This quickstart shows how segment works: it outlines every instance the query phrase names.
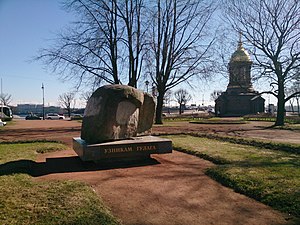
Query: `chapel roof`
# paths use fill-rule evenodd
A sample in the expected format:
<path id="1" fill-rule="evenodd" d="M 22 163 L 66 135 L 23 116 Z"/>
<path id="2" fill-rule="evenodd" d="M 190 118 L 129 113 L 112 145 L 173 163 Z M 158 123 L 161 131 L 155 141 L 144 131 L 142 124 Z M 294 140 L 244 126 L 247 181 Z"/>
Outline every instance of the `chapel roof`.
<path id="1" fill-rule="evenodd" d="M 240 37 L 238 44 L 237 50 L 233 53 L 231 57 L 230 62 L 252 62 L 250 58 L 250 55 L 249 54 L 243 46 L 243 44 L 241 40 L 241 34 Z"/>

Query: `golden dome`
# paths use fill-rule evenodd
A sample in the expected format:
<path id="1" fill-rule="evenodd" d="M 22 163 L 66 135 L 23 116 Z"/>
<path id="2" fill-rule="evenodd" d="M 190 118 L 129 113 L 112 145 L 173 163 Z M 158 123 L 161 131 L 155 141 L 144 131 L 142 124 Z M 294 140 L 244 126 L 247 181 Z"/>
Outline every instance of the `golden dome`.
<path id="1" fill-rule="evenodd" d="M 231 57 L 230 62 L 252 62 L 250 58 L 250 56 L 243 46 L 241 40 L 240 40 L 238 44 L 238 46 L 237 50 L 233 53 Z"/>

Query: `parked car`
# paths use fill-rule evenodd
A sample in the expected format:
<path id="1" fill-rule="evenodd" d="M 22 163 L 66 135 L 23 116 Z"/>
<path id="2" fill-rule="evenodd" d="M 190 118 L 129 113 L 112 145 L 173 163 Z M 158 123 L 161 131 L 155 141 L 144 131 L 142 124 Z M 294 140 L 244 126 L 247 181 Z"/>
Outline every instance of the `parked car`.
<path id="1" fill-rule="evenodd" d="M 37 116 L 39 115 L 34 114 L 30 114 L 26 116 L 25 119 L 26 120 L 41 120 L 41 117 Z"/>
<path id="2" fill-rule="evenodd" d="M 53 120 L 63 120 L 66 118 L 62 115 L 60 115 L 56 113 L 49 113 L 47 114 L 46 115 L 46 119 Z"/>
<path id="3" fill-rule="evenodd" d="M 72 114 L 70 118 L 72 120 L 82 120 L 83 116 L 80 114 Z"/>
<path id="4" fill-rule="evenodd" d="M 3 121 L 10 121 L 12 120 L 13 116 L 11 109 L 9 106 L 0 106 L 0 119 Z"/>

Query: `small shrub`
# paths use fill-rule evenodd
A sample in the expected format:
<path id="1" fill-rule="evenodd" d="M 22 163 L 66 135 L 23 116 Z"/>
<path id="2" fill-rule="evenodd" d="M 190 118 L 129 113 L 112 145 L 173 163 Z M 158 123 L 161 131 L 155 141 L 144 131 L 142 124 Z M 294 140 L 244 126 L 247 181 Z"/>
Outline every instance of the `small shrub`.
<path id="1" fill-rule="evenodd" d="M 46 153 L 53 152 L 60 150 L 61 150 L 60 146 L 44 146 L 42 147 L 37 149 L 36 152 L 42 154 Z"/>

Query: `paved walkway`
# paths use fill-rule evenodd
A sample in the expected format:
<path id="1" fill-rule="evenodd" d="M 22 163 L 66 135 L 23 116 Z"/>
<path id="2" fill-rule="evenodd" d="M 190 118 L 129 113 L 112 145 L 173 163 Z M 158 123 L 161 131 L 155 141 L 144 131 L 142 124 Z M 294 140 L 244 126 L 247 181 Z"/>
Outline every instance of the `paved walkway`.
<path id="1" fill-rule="evenodd" d="M 143 165 L 116 165 L 96 166 L 93 164 L 84 164 L 77 158 L 72 150 L 60 152 L 42 155 L 40 156 L 39 161 L 41 165 L 38 170 L 43 172 L 35 178 L 38 180 L 63 180 L 67 179 L 83 181 L 92 186 L 92 187 L 112 210 L 112 212 L 116 217 L 120 218 L 125 225 L 204 225 L 210 224 L 221 225 L 264 225 L 285 224 L 286 222 L 284 215 L 254 200 L 237 193 L 232 190 L 221 185 L 204 174 L 205 169 L 214 165 L 202 159 L 175 151 L 171 154 L 161 155 L 154 155 L 152 160 Z"/>

